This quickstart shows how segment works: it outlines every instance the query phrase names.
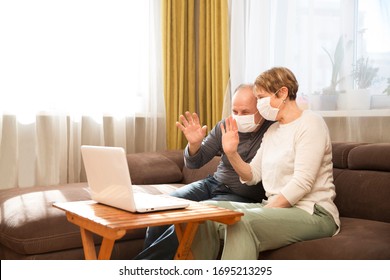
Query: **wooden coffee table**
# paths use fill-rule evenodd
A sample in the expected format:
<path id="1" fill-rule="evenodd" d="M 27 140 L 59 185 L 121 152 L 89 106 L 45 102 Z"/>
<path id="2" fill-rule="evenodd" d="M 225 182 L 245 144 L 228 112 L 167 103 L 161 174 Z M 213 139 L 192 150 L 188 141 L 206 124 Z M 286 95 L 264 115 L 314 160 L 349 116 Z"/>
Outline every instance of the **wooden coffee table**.
<path id="1" fill-rule="evenodd" d="M 53 206 L 66 212 L 66 216 L 68 221 L 80 227 L 85 259 L 97 259 L 106 260 L 110 259 L 115 241 L 123 237 L 128 230 L 165 225 L 174 224 L 179 241 L 179 245 L 174 259 L 192 259 L 191 245 L 199 225 L 201 223 L 207 220 L 228 224 L 233 224 L 240 220 L 243 213 L 196 202 L 192 202 L 188 208 L 184 209 L 147 213 L 132 213 L 105 205 L 90 200 L 85 201 L 54 203 Z M 99 253 L 97 258 L 93 236 L 93 234 L 97 234 L 103 238 Z"/>

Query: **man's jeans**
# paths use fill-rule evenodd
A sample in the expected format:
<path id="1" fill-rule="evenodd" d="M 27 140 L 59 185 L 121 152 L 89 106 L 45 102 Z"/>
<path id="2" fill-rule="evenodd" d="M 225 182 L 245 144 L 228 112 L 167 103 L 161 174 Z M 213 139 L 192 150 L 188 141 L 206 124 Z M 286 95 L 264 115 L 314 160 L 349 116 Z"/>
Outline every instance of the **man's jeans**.
<path id="1" fill-rule="evenodd" d="M 165 225 L 167 226 L 150 227 L 147 229 L 143 251 L 138 254 L 134 259 L 143 259 L 156 260 L 173 259 L 178 247 L 178 240 L 175 231 L 174 225 Z M 228 201 L 245 202 L 249 203 L 254 201 L 250 199 L 242 197 L 232 193 L 231 192 L 228 187 L 220 183 L 211 176 L 208 177 L 208 178 L 195 182 L 180 188 L 172 193 L 170 194 L 176 197 L 188 199 L 194 201 L 214 200 L 219 201 Z"/>

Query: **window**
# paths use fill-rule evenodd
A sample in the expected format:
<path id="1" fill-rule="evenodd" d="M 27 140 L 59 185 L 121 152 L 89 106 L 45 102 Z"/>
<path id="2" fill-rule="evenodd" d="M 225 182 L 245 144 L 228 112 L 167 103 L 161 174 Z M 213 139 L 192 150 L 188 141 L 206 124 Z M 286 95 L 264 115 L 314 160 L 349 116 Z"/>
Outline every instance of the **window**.
<path id="1" fill-rule="evenodd" d="M 160 0 L 139 1 L 117 0 L 68 0 L 64 1 L 44 0 L 1 0 L 0 6 L 0 188 L 24 187 L 85 181 L 80 150 L 81 145 L 121 146 L 128 152 L 137 152 L 161 150 L 165 149 L 165 107 L 163 94 L 161 32 L 161 13 Z"/>
<path id="2" fill-rule="evenodd" d="M 375 74 L 369 85 L 369 93 L 365 103 L 366 109 L 373 109 L 372 102 L 374 96 L 385 96 L 383 92 L 389 86 L 390 70 L 390 1 L 376 0 L 337 0 L 317 1 L 305 0 L 287 1 L 283 0 L 269 1 L 248 1 L 242 2 L 231 0 L 231 6 L 232 16 L 231 21 L 232 30 L 231 39 L 233 43 L 231 57 L 232 81 L 232 90 L 239 82 L 246 81 L 253 82 L 257 75 L 270 67 L 283 65 L 289 67 L 297 76 L 300 83 L 299 100 L 303 106 L 318 110 L 346 110 L 355 109 L 352 105 L 353 98 L 345 99 L 347 94 L 359 86 L 355 73 L 359 62 L 368 62 L 369 69 L 365 68 Z M 333 99 L 332 107 L 324 106 Z M 241 41 L 245 42 L 244 47 L 239 46 Z M 390 109 L 390 103 L 384 107 Z"/>
<path id="3" fill-rule="evenodd" d="M 378 92 L 382 92 L 388 86 L 387 82 L 387 78 L 390 78 L 390 5 L 389 1 L 376 1 L 360 0 L 358 3 L 358 11 L 356 37 L 356 60 L 362 57 L 371 59 L 373 66 L 379 69 L 376 79 L 374 79 L 373 84 L 374 88 L 377 88 Z"/>
<path id="4" fill-rule="evenodd" d="M 5 113 L 15 114 L 26 121 L 33 120 L 37 112 L 51 112 L 75 115 L 114 114 L 131 114 L 144 112 L 148 88 L 149 26 L 149 1 L 107 1 L 79 0 L 59 1 L 41 0 L 31 1 L 16 0 L 14 1 L 2 1 L 0 5 L 0 88 L 1 96 L 7 96 L 6 100 L 2 99 L 0 109 Z"/>
<path id="5" fill-rule="evenodd" d="M 365 86 L 369 87 L 371 95 L 381 95 L 387 86 L 387 79 L 390 75 L 390 4 L 385 1 L 370 1 L 366 0 L 352 1 L 311 1 L 301 0 L 297 2 L 295 22 L 297 41 L 290 41 L 294 44 L 291 48 L 295 52 L 290 63 L 297 73 L 301 82 L 301 94 L 308 96 L 315 94 L 328 94 L 324 91 L 332 86 L 332 75 L 337 75 L 334 81 L 336 94 L 345 93 L 353 89 L 359 88 L 359 78 L 364 79 L 369 75 L 373 75 L 372 80 L 360 83 L 360 87 Z M 354 77 L 353 73 L 358 69 L 359 62 L 363 65 L 367 64 L 373 72 L 358 73 Z M 332 67 L 332 63 L 336 64 L 340 63 L 340 69 L 338 73 L 334 73 L 338 65 Z M 337 49 L 339 42 L 341 48 Z"/>

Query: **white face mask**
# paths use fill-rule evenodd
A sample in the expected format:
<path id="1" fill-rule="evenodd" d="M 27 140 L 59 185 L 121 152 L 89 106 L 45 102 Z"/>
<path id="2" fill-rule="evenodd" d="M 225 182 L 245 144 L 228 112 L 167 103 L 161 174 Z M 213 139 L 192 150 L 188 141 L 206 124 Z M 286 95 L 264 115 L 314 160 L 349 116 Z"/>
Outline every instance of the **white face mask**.
<path id="1" fill-rule="evenodd" d="M 270 101 L 271 97 L 265 97 L 257 100 L 257 108 L 263 118 L 270 121 L 275 121 L 279 110 L 280 104 L 277 109 L 271 106 Z M 283 101 L 280 103 L 281 104 Z"/>
<path id="2" fill-rule="evenodd" d="M 235 119 L 237 123 L 238 131 L 244 133 L 252 132 L 260 125 L 255 123 L 255 114 L 249 115 L 234 115 L 233 113 L 233 119 Z"/>

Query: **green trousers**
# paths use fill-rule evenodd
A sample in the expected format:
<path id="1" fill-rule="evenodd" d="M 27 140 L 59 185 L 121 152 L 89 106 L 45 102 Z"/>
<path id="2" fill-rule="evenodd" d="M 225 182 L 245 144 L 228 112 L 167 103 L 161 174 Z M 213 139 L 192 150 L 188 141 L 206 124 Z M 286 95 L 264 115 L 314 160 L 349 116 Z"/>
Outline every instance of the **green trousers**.
<path id="1" fill-rule="evenodd" d="M 224 239 L 224 245 L 221 259 L 228 260 L 254 260 L 258 259 L 259 252 L 267 250 L 279 248 L 296 242 L 332 236 L 336 232 L 338 228 L 332 216 L 320 206 L 316 205 L 314 211 L 313 215 L 297 207 L 285 208 L 264 208 L 262 203 L 247 203 L 220 201 L 204 201 L 203 203 L 211 204 L 221 207 L 243 212 L 244 214 L 239 222 L 233 225 L 226 225 L 210 221 L 208 221 L 200 225 L 192 246 L 193 255 L 195 259 L 216 259 L 219 253 L 220 247 L 220 240 Z"/>

